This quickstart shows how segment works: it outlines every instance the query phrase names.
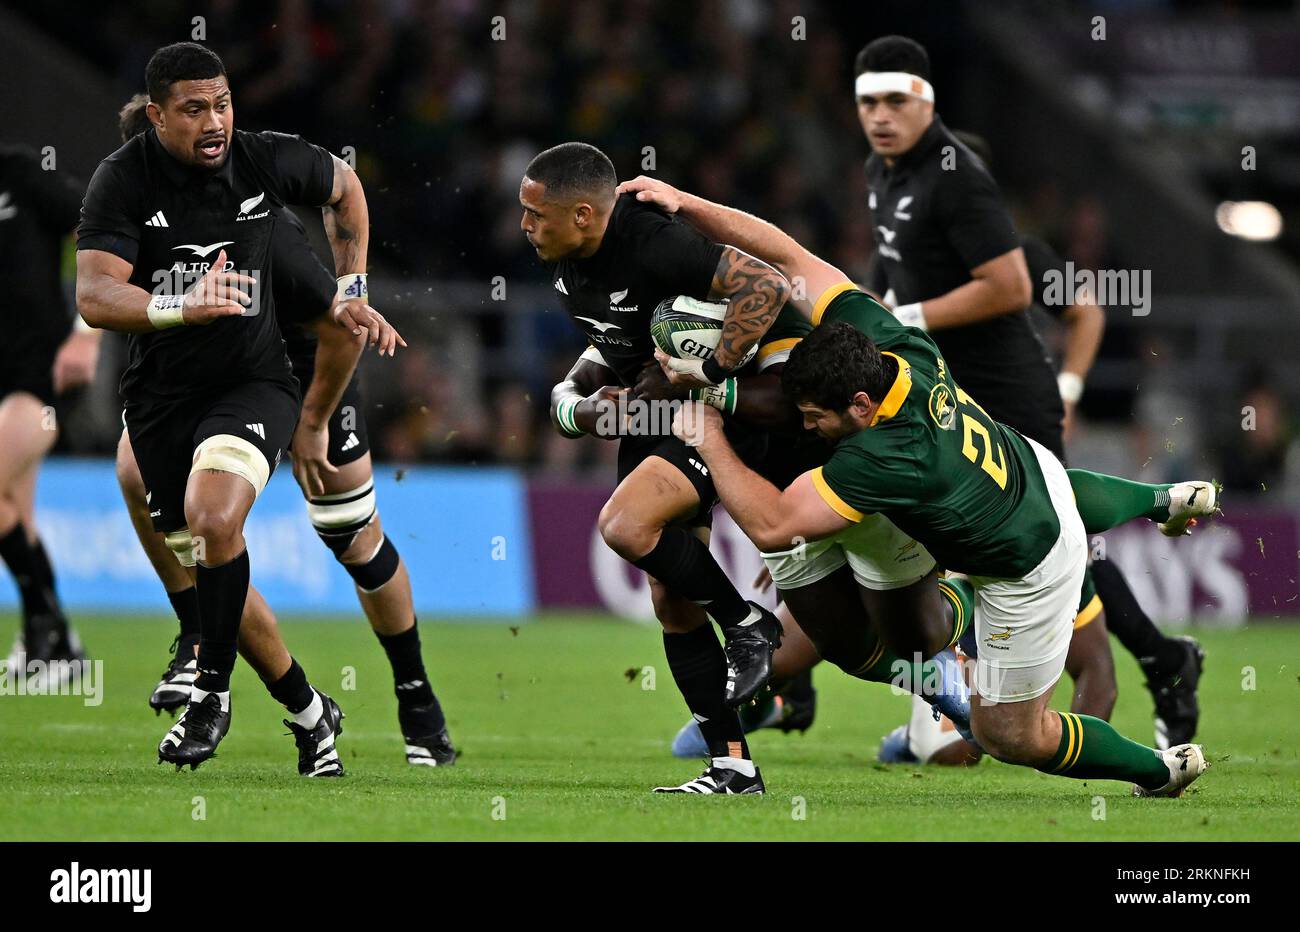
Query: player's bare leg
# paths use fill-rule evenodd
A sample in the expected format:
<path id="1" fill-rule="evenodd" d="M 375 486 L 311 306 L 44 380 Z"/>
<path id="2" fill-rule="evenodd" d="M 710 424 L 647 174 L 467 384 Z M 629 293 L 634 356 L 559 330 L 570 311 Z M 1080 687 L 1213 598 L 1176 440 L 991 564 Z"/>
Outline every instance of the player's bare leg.
<path id="1" fill-rule="evenodd" d="M 772 651 L 780 644 L 780 627 L 774 615 L 757 604 L 745 601 L 705 546 L 677 523 L 695 516 L 700 506 L 700 494 L 678 465 L 653 454 L 642 460 L 620 484 L 601 511 L 598 524 L 605 542 L 623 558 L 698 605 L 722 628 L 728 670 L 724 688 L 726 704 L 732 708 L 745 704 L 757 694 L 770 677 Z"/>
<path id="2" fill-rule="evenodd" d="M 369 452 L 358 459 L 323 474 L 324 494 L 308 500 L 309 512 L 319 535 L 354 581 L 358 600 L 392 667 L 399 722 L 408 763 L 422 766 L 447 766 L 455 764 L 456 752 L 447 731 L 445 716 L 424 667 L 408 569 L 386 534 L 374 505 L 372 464 Z"/>
<path id="3" fill-rule="evenodd" d="M 1080 715 L 1087 715 L 1109 722 L 1118 694 L 1116 675 L 1104 610 L 1090 621 L 1074 629 L 1064 667 L 1074 683 L 1070 711 Z"/>
<path id="4" fill-rule="evenodd" d="M 598 527 L 606 543 L 624 559 L 642 568 L 651 579 L 657 616 L 664 628 L 664 649 L 672 675 L 705 739 L 712 765 L 701 777 L 679 787 L 659 789 L 699 793 L 762 792 L 762 781 L 750 757 L 738 714 L 725 703 L 729 661 L 712 627 L 706 623 L 706 611 L 722 624 L 734 625 L 748 617 L 751 608 L 737 594 L 726 607 L 710 600 L 718 576 L 735 592 L 707 550 L 707 530 L 688 531 L 673 523 L 693 518 L 700 506 L 699 493 L 677 467 L 658 456 L 647 457 L 622 481 L 600 513 Z M 667 566 L 676 576 L 660 570 Z"/>
<path id="5" fill-rule="evenodd" d="M 46 670 L 51 661 L 75 661 L 84 659 L 77 637 L 69 629 L 56 595 L 53 569 L 36 532 L 33 501 L 36 478 L 40 464 L 58 436 L 53 416 L 36 396 L 19 390 L 0 399 L 0 436 L 5 437 L 5 453 L 0 459 L 0 557 L 11 571 L 21 598 L 22 626 L 9 657 L 9 666 L 24 662 L 40 661 L 39 670 Z M 73 672 L 77 666 L 64 663 L 61 668 Z"/>
<path id="6" fill-rule="evenodd" d="M 155 573 L 161 581 L 181 626 L 171 646 L 173 657 L 149 697 L 149 705 L 158 715 L 165 711 L 171 714 L 184 707 L 188 701 L 197 671 L 196 659 L 199 637 L 198 603 L 192 573 L 185 568 L 166 544 L 163 535 L 155 531 L 145 487 L 125 428 L 119 439 L 115 464 L 116 476 L 134 531 Z"/>
<path id="7" fill-rule="evenodd" d="M 1200 746 L 1188 744 L 1163 752 L 1141 745 L 1125 737 L 1103 720 L 1074 713 L 1059 713 L 1049 708 L 1053 687 L 1036 697 L 1012 702 L 996 702 L 979 695 L 980 675 L 971 699 L 971 723 L 976 738 L 987 753 L 1004 762 L 1032 767 L 1043 772 L 1080 779 L 1111 779 L 1131 782 L 1139 795 L 1176 796 L 1209 766 Z"/>

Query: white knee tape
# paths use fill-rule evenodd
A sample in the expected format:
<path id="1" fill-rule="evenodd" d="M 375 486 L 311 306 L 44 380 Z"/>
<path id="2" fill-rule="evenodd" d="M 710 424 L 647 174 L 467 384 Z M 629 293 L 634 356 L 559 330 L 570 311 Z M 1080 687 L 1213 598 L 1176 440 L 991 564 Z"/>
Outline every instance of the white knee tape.
<path id="1" fill-rule="evenodd" d="M 264 489 L 270 475 L 270 466 L 262 452 L 249 441 L 235 435 L 219 434 L 203 440 L 195 451 L 191 474 L 201 470 L 213 470 L 231 473 L 247 480 L 254 488 L 257 495 Z"/>
<path id="2" fill-rule="evenodd" d="M 196 560 L 194 552 L 194 542 L 188 527 L 184 527 L 165 535 L 166 546 L 172 551 L 180 564 L 186 567 L 192 567 L 196 565 Z"/>
<path id="3" fill-rule="evenodd" d="M 307 502 L 307 510 L 312 524 L 320 533 L 341 533 L 351 530 L 360 530 L 372 519 L 376 511 L 377 503 L 372 480 L 368 480 L 363 485 L 349 491 L 314 497 Z"/>

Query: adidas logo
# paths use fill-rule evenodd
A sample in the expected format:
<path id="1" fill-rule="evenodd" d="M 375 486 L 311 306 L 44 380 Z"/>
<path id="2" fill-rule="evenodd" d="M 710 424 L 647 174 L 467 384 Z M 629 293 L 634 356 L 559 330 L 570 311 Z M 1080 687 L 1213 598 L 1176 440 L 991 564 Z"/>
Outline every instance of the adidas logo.
<path id="1" fill-rule="evenodd" d="M 254 433 L 264 440 L 266 439 L 263 423 L 252 423 L 245 425 L 247 429 Z"/>
<path id="2" fill-rule="evenodd" d="M 568 296 L 569 294 L 564 284 L 562 279 L 556 279 L 553 286 L 562 294 Z"/>
<path id="3" fill-rule="evenodd" d="M 345 452 L 350 450 L 358 446 L 360 441 L 355 432 L 350 432 L 348 437 L 340 449 Z"/>
<path id="4" fill-rule="evenodd" d="M 157 211 L 144 225 L 148 227 L 165 228 L 170 227 L 162 211 Z"/>

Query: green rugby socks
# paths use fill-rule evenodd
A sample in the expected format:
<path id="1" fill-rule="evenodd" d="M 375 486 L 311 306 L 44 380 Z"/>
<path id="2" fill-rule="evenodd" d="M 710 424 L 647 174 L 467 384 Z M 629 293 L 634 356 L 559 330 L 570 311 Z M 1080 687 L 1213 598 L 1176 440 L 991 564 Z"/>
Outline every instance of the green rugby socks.
<path id="1" fill-rule="evenodd" d="M 1148 789 L 1158 789 L 1169 782 L 1169 770 L 1159 752 L 1126 738 L 1105 721 L 1090 716 L 1056 712 L 1061 722 L 1061 736 L 1059 748 L 1052 759 L 1037 768 L 1046 773 L 1074 778 L 1097 778 L 1130 781 Z"/>
<path id="2" fill-rule="evenodd" d="M 1077 508 L 1088 533 L 1100 533 L 1138 517 L 1144 517 L 1157 522 L 1169 521 L 1169 490 L 1173 484 L 1148 484 L 1080 469 L 1068 469 L 1067 473 L 1075 496 Z"/>

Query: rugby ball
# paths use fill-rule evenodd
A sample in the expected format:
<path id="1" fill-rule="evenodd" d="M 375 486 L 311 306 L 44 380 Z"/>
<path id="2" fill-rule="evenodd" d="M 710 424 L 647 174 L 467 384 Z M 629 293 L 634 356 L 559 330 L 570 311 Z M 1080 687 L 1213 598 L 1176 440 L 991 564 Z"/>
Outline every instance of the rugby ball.
<path id="1" fill-rule="evenodd" d="M 728 306 L 726 302 L 708 302 L 681 295 L 665 299 L 654 309 L 650 325 L 651 335 L 656 346 L 666 354 L 675 358 L 707 360 L 713 356 L 721 335 L 724 317 Z M 754 345 L 740 365 L 747 364 L 756 354 L 758 347 Z"/>

